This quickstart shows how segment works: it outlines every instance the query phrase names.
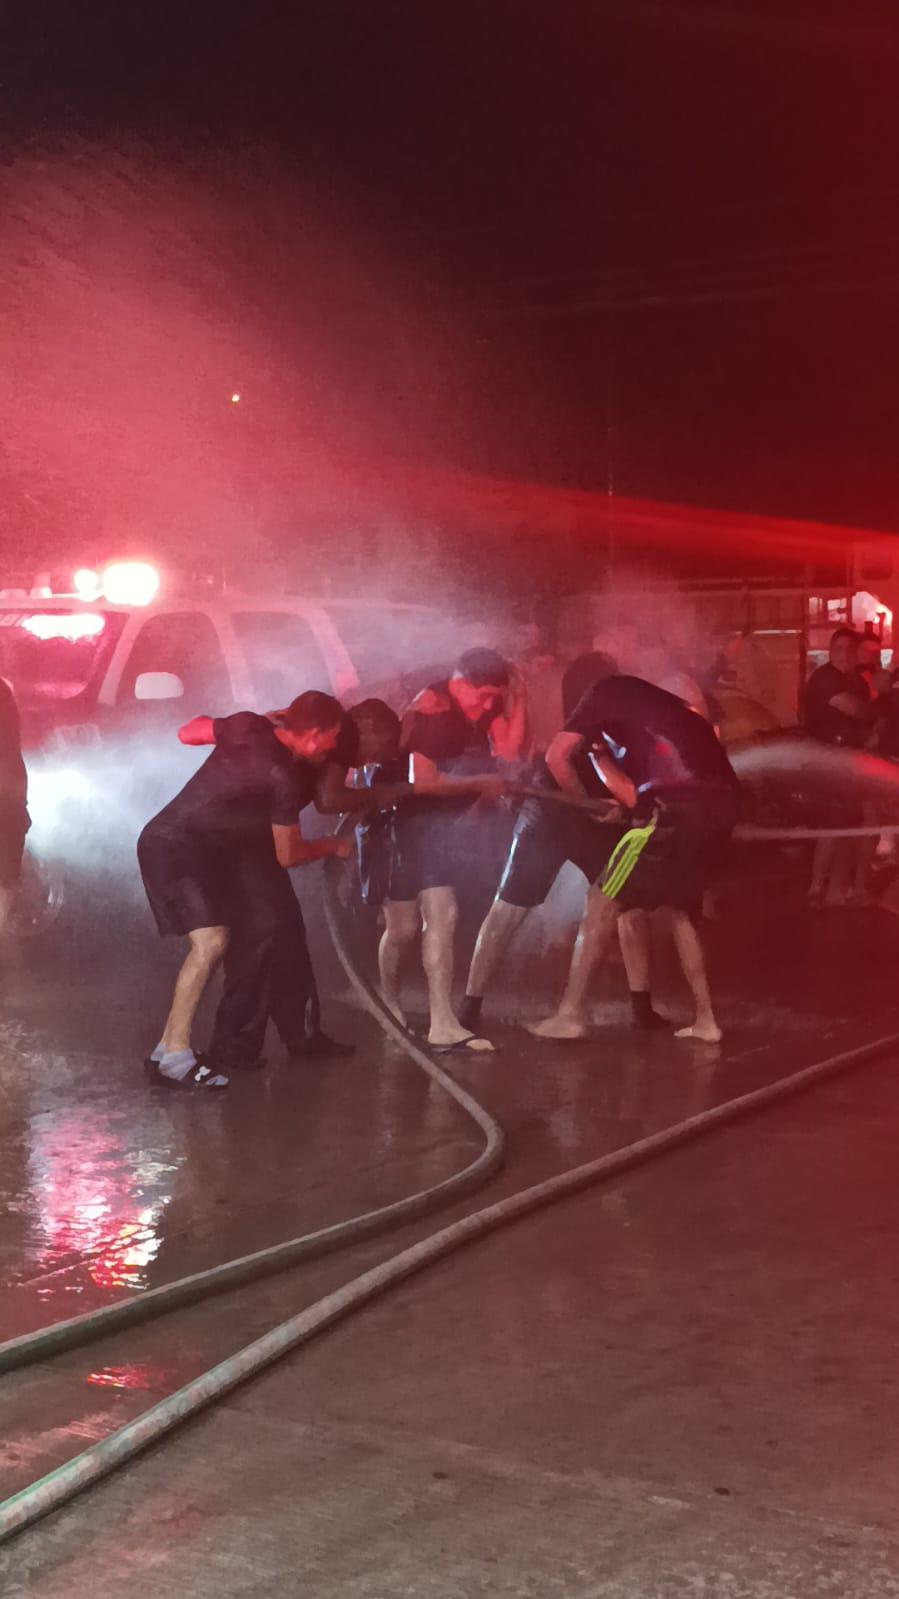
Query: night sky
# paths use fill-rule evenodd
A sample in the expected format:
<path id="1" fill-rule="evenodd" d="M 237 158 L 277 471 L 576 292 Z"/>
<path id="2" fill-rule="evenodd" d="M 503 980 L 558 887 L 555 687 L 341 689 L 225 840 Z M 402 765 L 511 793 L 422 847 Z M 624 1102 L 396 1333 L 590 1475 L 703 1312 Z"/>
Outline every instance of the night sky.
<path id="1" fill-rule="evenodd" d="M 3 9 L 0 272 L 2 530 L 8 556 L 23 539 L 58 549 L 74 536 L 197 537 L 282 549 L 299 512 L 318 522 L 446 514 L 446 482 L 514 481 L 525 522 L 528 487 L 570 489 L 898 529 L 899 315 L 899 20 L 890 6 L 508 0 L 396 0 L 232 7 L 37 3 Z"/>

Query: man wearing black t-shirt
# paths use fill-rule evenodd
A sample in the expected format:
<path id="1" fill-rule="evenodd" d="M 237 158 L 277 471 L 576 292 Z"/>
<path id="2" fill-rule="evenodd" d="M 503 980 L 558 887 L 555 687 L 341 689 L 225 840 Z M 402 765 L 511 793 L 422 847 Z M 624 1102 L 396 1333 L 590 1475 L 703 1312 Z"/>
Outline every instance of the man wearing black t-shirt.
<path id="1" fill-rule="evenodd" d="M 355 1048 L 322 1032 L 318 991 L 309 951 L 302 907 L 287 873 L 278 868 L 272 849 L 252 854 L 242 865 L 242 876 L 253 888 L 244 895 L 246 910 L 233 926 L 224 960 L 224 989 L 214 1022 L 209 1052 L 215 1064 L 227 1069 L 252 1067 L 260 1063 L 267 1022 L 271 1018 L 293 1064 L 317 1057 L 349 1056 Z M 366 788 L 347 787 L 348 768 L 379 763 L 397 754 L 400 720 L 381 700 L 369 699 L 343 713 L 337 744 L 315 771 L 307 796 L 321 814 L 368 813 L 393 804 L 411 791 L 407 782 L 389 780 L 388 773 Z M 207 742 L 209 718 L 197 718 L 181 732 L 192 742 Z M 265 719 L 253 718 L 253 724 L 283 725 L 284 712 L 271 712 Z"/>
<path id="2" fill-rule="evenodd" d="M 457 905 L 456 890 L 464 874 L 476 871 L 486 829 L 475 800 L 500 796 L 504 787 L 495 762 L 517 759 L 526 736 L 526 704 L 502 657 L 489 649 L 473 649 L 461 657 L 451 678 L 427 687 L 412 704 L 403 724 L 403 747 L 408 753 L 415 797 L 400 808 L 395 819 L 393 864 L 378 962 L 384 999 L 400 1020 L 399 974 L 403 955 L 422 927 L 422 956 L 428 985 L 430 1014 L 429 1043 L 439 1050 L 488 1050 L 493 1046 L 464 1027 L 454 1013 L 451 994 Z"/>
<path id="3" fill-rule="evenodd" d="M 557 1014 L 532 1029 L 538 1037 L 577 1038 L 586 1034 L 588 988 L 595 968 L 608 947 L 619 915 L 664 908 L 670 911 L 676 949 L 696 1006 L 695 1021 L 677 1034 L 717 1043 L 721 1035 L 712 1010 L 701 945 L 692 920 L 710 876 L 721 863 L 737 815 L 737 779 L 709 722 L 676 697 L 640 679 L 616 674 L 605 677 L 585 696 L 547 752 L 547 767 L 563 791 L 583 793 L 577 759 L 588 751 L 608 791 L 648 832 L 632 832 L 623 843 L 630 870 L 622 870 L 612 898 L 614 873 L 607 874 L 606 890 L 597 883 L 590 888 L 565 992 Z"/>
<path id="4" fill-rule="evenodd" d="M 857 748 L 863 747 L 874 720 L 871 694 L 858 675 L 858 652 L 859 638 L 852 628 L 842 627 L 835 631 L 830 640 L 828 662 L 815 670 L 806 683 L 804 697 L 804 715 L 806 724 L 814 737 L 822 741 Z"/>
<path id="5" fill-rule="evenodd" d="M 608 819 L 531 796 L 521 806 L 499 887 L 477 937 L 459 1020 L 467 1027 L 478 1026 L 483 1000 L 497 966 L 529 911 L 545 900 L 566 860 L 577 866 L 589 883 L 596 883 L 625 828 L 616 807 L 611 804 Z M 636 1025 L 648 1029 L 664 1024 L 652 1007 L 649 986 L 649 935 L 646 918 L 633 916 L 621 923 L 622 947 Z M 616 669 L 610 656 L 595 651 L 576 658 L 565 670 L 561 684 L 562 711 L 566 721 L 596 682 Z M 610 799 L 586 748 L 576 752 L 577 773 L 584 795 L 597 800 Z M 542 758 L 537 761 L 534 783 L 551 791 L 560 790 Z"/>
<path id="6" fill-rule="evenodd" d="M 176 982 L 172 1005 L 160 1042 L 150 1058 L 161 1081 L 210 1086 L 224 1086 L 228 1079 L 212 1073 L 191 1049 L 191 1028 L 199 1001 L 227 946 L 229 927 L 246 914 L 258 884 L 258 865 L 273 858 L 282 870 L 330 854 L 345 854 L 347 846 L 333 839 L 303 840 L 297 817 L 314 789 L 315 771 L 337 745 L 343 714 L 337 700 L 315 692 L 299 696 L 288 708 L 281 728 L 249 712 L 211 722 L 205 736 L 184 741 L 216 744 L 212 754 L 171 803 L 145 826 L 138 843 L 138 857 L 148 900 L 162 936 L 187 936 L 191 947 Z"/>

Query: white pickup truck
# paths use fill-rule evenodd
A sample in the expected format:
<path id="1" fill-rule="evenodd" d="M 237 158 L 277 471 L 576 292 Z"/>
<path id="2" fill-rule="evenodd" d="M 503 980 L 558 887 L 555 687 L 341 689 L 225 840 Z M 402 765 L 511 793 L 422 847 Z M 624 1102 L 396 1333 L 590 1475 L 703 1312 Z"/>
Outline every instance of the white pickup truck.
<path id="1" fill-rule="evenodd" d="M 33 825 L 29 841 L 31 899 L 59 901 L 64 863 L 67 881 L 82 871 L 95 879 L 121 875 L 124 855 L 132 868 L 134 841 L 144 822 L 175 793 L 206 753 L 181 747 L 174 735 L 178 724 L 201 711 L 221 715 L 238 708 L 271 709 L 310 687 L 326 690 L 348 704 L 366 692 L 381 692 L 396 703 L 408 698 L 433 669 L 466 644 L 463 636 L 435 609 L 425 606 L 196 589 L 186 595 L 148 580 L 150 569 L 131 562 L 134 598 L 125 577 L 91 591 L 83 578 L 73 593 L 52 592 L 43 584 L 28 590 L 0 590 L 0 674 L 11 683 L 20 709 Z M 24 916 L 25 922 L 45 914 L 38 906 Z"/>

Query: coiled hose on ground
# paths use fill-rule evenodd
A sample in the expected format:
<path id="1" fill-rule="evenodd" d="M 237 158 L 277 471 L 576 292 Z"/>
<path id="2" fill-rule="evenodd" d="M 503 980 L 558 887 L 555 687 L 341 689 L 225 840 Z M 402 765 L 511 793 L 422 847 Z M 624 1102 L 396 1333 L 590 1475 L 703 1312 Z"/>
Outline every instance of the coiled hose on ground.
<path id="1" fill-rule="evenodd" d="M 391 1256 L 212 1367 L 131 1422 L 0 1504 L 0 1542 L 5 1540 L 59 1507 L 291 1350 L 296 1349 L 388 1289 L 464 1246 L 549 1204 L 617 1176 L 656 1157 L 805 1090 L 836 1073 L 863 1064 L 899 1046 L 898 1033 L 846 1051 L 526 1189 L 455 1221 Z M 350 1220 L 160 1287 L 137 1299 L 118 1303 L 0 1345 L 0 1370 L 11 1370 L 271 1274 L 442 1208 L 488 1180 L 501 1164 L 504 1135 L 489 1113 L 447 1075 L 427 1050 L 400 1026 L 353 962 L 342 932 L 334 867 L 325 872 L 325 909 L 329 930 L 348 978 L 370 1013 L 416 1063 L 472 1117 L 485 1136 L 483 1153 L 460 1173 L 416 1195 Z"/>

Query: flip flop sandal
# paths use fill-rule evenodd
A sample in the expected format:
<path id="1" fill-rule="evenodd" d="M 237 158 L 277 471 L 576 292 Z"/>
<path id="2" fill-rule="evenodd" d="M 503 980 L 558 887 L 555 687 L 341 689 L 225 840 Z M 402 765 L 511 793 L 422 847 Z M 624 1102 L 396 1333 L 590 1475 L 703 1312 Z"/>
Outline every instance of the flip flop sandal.
<path id="1" fill-rule="evenodd" d="M 225 1075 L 216 1071 L 207 1064 L 207 1057 L 199 1053 L 195 1059 L 195 1065 L 181 1077 L 172 1077 L 162 1072 L 158 1062 L 154 1062 L 154 1082 L 161 1087 L 180 1089 L 222 1089 L 229 1086 L 230 1079 Z"/>
<path id="2" fill-rule="evenodd" d="M 475 1034 L 470 1034 L 465 1038 L 449 1044 L 439 1045 L 427 1045 L 434 1055 L 465 1054 L 481 1054 L 496 1053 L 495 1047 L 490 1041 Z"/>

